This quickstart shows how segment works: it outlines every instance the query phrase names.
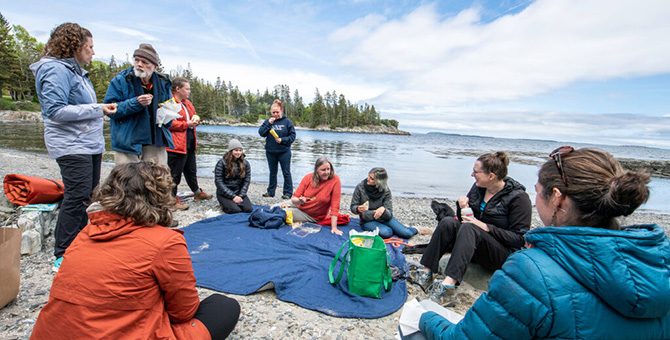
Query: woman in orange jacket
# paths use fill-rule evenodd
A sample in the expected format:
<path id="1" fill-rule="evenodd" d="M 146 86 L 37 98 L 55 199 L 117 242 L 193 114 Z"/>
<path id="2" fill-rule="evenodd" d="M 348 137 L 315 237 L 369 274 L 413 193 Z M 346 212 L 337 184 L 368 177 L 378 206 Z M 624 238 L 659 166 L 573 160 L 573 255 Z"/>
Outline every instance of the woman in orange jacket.
<path id="1" fill-rule="evenodd" d="M 215 293 L 200 302 L 195 285 L 195 279 L 183 232 L 163 227 L 171 225 L 172 215 L 171 209 L 175 202 L 171 190 L 174 185 L 166 167 L 140 162 L 120 165 L 113 169 L 107 180 L 94 191 L 93 202 L 87 210 L 91 223 L 85 227 L 67 250 L 59 271 L 54 278 L 48 301 L 39 315 L 30 339 L 224 339 L 233 329 L 239 317 L 240 307 L 236 300 Z"/>

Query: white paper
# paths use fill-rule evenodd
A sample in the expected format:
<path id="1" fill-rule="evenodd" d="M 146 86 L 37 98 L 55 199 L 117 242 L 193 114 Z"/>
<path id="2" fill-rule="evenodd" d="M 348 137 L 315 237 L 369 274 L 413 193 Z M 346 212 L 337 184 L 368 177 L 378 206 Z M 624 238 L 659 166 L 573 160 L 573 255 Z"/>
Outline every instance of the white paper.
<path id="1" fill-rule="evenodd" d="M 166 124 L 173 120 L 178 118 L 182 116 L 177 112 L 172 111 L 163 106 L 158 109 L 156 115 L 156 122 L 159 127 L 160 127 L 164 124 Z"/>
<path id="2" fill-rule="evenodd" d="M 422 314 L 428 311 L 434 312 L 442 316 L 453 324 L 457 324 L 463 317 L 463 316 L 443 307 L 431 300 L 424 300 L 420 302 L 416 299 L 412 299 L 404 305 L 399 321 L 399 326 L 403 335 L 407 335 L 415 333 L 419 331 L 419 323 Z"/>

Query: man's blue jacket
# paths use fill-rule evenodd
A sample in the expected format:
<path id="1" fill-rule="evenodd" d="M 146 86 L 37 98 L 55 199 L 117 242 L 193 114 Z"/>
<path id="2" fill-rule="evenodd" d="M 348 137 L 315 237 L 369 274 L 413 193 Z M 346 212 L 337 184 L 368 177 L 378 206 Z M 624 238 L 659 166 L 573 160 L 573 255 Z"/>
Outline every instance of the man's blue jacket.
<path id="1" fill-rule="evenodd" d="M 120 74 L 114 77 L 110 83 L 103 103 L 118 103 L 117 112 L 110 116 L 111 126 L 111 145 L 113 150 L 130 154 L 141 155 L 143 145 L 154 145 L 158 147 L 165 147 L 174 148 L 171 133 L 168 128 L 171 124 L 163 125 L 159 128 L 156 122 L 156 112 L 159 104 L 171 99 L 171 80 L 168 75 L 154 72 L 152 76 L 152 86 L 153 102 L 148 106 L 141 106 L 136 97 L 144 94 L 140 78 L 136 77 L 133 72 L 134 66 L 120 72 Z"/>

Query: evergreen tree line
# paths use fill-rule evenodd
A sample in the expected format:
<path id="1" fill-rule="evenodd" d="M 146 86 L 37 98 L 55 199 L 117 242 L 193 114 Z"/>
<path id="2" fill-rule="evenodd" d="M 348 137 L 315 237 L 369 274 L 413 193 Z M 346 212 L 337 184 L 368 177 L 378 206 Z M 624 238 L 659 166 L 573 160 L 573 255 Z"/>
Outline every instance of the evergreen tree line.
<path id="1" fill-rule="evenodd" d="M 186 69 L 179 67 L 170 73 L 171 77 L 183 77 L 189 80 L 191 88 L 191 100 L 202 119 L 209 119 L 255 123 L 259 119 L 268 118 L 271 104 L 276 98 L 282 101 L 285 115 L 297 125 L 313 127 L 324 125 L 331 127 L 352 127 L 368 125 L 384 125 L 397 128 L 399 123 L 395 120 L 382 119 L 374 106 L 369 104 L 359 105 L 350 102 L 344 95 L 329 91 L 323 95 L 316 88 L 313 103 L 305 104 L 297 89 L 292 94 L 288 85 L 275 85 L 271 92 L 267 87 L 262 94 L 258 89 L 255 94 L 248 90 L 243 92 L 230 81 L 226 82 L 218 76 L 214 84 L 194 75 L 189 64 Z M 8 91 L 14 101 L 29 100 L 37 102 L 34 76 L 28 66 L 37 61 L 41 56 L 45 44 L 39 43 L 22 27 L 18 25 L 11 26 L 0 12 L 0 91 Z M 85 67 L 90 72 L 89 77 L 94 87 L 99 103 L 103 100 L 110 80 L 122 70 L 132 65 L 128 59 L 119 65 L 113 55 L 110 62 L 94 61 Z"/>

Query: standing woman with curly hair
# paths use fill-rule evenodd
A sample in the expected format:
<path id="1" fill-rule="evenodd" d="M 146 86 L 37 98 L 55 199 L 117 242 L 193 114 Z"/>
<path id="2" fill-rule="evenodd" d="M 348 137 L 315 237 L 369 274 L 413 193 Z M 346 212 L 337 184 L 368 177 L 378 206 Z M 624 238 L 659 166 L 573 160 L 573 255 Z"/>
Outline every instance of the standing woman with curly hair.
<path id="1" fill-rule="evenodd" d="M 243 212 L 251 212 L 253 208 L 247 193 L 251 177 L 251 168 L 249 163 L 245 158 L 242 144 L 236 139 L 230 139 L 228 147 L 228 151 L 217 163 L 215 170 L 215 182 L 217 189 L 216 196 L 224 212 L 228 214 Z"/>
<path id="2" fill-rule="evenodd" d="M 225 339 L 237 322 L 241 310 L 237 301 L 220 294 L 213 294 L 200 302 L 190 256 L 182 231 L 165 228 L 172 224 L 172 209 L 176 201 L 172 194 L 173 182 L 167 168 L 161 165 L 139 162 L 122 164 L 114 168 L 104 183 L 97 188 L 87 212 L 92 222 L 84 228 L 68 249 L 60 270 L 54 277 L 48 301 L 38 316 L 31 339 L 83 339 L 87 338 L 110 339 Z"/>
<path id="3" fill-rule="evenodd" d="M 283 106 L 281 100 L 275 99 L 271 107 L 271 117 L 263 122 L 259 130 L 259 135 L 266 138 L 265 149 L 270 174 L 267 192 L 263 194 L 263 197 L 274 197 L 277 185 L 277 179 L 278 165 L 281 165 L 283 177 L 283 199 L 290 199 L 293 192 L 293 185 L 290 167 L 291 157 L 291 145 L 295 141 L 296 135 L 295 128 L 293 124 L 287 117 L 283 116 Z"/>
<path id="4" fill-rule="evenodd" d="M 49 156 L 57 161 L 60 169 L 65 191 L 56 226 L 54 251 L 55 259 L 53 270 L 58 271 L 64 252 L 87 222 L 86 208 L 85 204 L 89 201 L 93 189 L 99 182 L 101 162 L 105 146 L 103 134 L 103 115 L 116 113 L 116 104 L 97 104 L 96 94 L 88 76 L 88 72 L 81 67 L 91 62 L 94 54 L 92 35 L 90 31 L 74 23 L 64 23 L 54 29 L 44 49 L 46 55 L 30 67 L 35 76 L 35 83 L 44 123 L 44 137 Z"/>

